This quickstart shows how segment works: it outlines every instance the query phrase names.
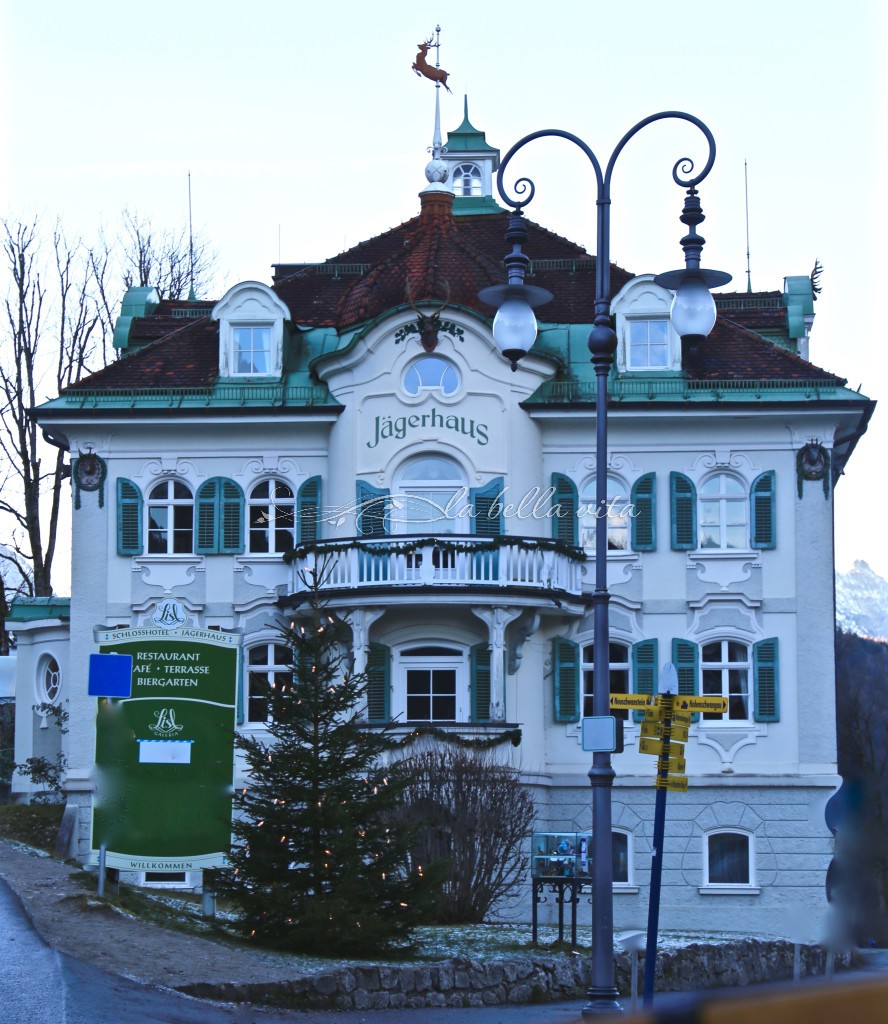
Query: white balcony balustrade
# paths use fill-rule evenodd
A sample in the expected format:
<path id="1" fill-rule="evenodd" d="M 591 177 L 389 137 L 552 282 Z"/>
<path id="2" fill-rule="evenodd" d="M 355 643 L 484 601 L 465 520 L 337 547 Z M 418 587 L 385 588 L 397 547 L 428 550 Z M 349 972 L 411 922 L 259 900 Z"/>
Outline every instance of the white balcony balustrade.
<path id="1" fill-rule="evenodd" d="M 377 539 L 359 538 L 343 541 L 318 542 L 304 549 L 297 548 L 291 560 L 291 593 L 307 590 L 307 581 L 317 573 L 325 590 L 339 591 L 378 587 L 415 587 L 422 586 L 537 589 L 541 591 L 555 590 L 572 595 L 580 595 L 581 552 L 568 552 L 554 541 L 534 538 L 481 537 L 449 535 L 445 538 L 390 537 Z"/>

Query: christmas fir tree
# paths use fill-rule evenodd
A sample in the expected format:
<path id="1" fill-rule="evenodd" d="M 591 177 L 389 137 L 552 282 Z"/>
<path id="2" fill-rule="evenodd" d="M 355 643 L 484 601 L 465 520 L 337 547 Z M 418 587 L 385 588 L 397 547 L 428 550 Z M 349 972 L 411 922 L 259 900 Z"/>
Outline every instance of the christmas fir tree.
<path id="1" fill-rule="evenodd" d="M 403 763 L 386 764 L 386 754 L 393 744 L 384 730 L 370 729 L 362 717 L 367 677 L 349 673 L 346 655 L 350 633 L 347 623 L 324 608 L 315 576 L 306 612 L 280 635 L 292 654 L 293 671 L 269 683 L 267 737 L 239 733 L 234 743 L 246 761 L 248 782 L 236 792 L 231 869 L 222 873 L 216 884 L 239 908 L 238 927 L 258 943 L 281 949 L 347 955 L 394 955 L 409 952 L 412 928 L 423 919 L 436 896 L 429 872 L 410 860 L 411 833 L 397 821 L 406 779 Z"/>

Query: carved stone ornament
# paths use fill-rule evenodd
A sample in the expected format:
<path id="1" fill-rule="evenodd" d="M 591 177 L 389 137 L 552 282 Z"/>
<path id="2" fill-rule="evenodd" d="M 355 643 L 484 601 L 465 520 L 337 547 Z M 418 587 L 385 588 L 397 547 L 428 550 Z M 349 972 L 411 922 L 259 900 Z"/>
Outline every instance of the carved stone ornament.
<path id="1" fill-rule="evenodd" d="M 103 485 L 107 474 L 107 467 L 104 461 L 92 451 L 79 454 L 72 466 L 72 477 L 74 492 L 74 509 L 80 509 L 80 491 L 99 491 L 99 508 L 103 507 L 104 501 L 104 489 Z"/>
<path id="2" fill-rule="evenodd" d="M 822 480 L 824 496 L 828 498 L 829 490 L 830 453 L 818 441 L 810 441 L 801 448 L 797 454 L 797 474 L 799 499 L 803 493 L 803 484 L 805 480 L 815 481 Z"/>

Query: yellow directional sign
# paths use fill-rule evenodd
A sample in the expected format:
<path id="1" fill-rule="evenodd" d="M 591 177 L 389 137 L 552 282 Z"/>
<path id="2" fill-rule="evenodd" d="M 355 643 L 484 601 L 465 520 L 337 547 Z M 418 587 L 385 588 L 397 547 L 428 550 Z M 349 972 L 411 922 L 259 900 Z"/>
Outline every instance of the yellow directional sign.
<path id="1" fill-rule="evenodd" d="M 640 753 L 661 756 L 663 747 L 662 740 L 643 737 L 639 739 L 638 749 Z M 670 761 L 673 757 L 678 758 L 684 756 L 684 744 L 680 742 L 671 742 L 669 747 Z"/>
<path id="2" fill-rule="evenodd" d="M 678 775 L 676 776 L 670 776 L 665 779 L 659 776 L 656 778 L 656 788 L 682 792 L 688 791 L 688 776 Z"/>
<path id="3" fill-rule="evenodd" d="M 610 709 L 619 709 L 646 708 L 652 704 L 654 698 L 650 695 L 644 694 L 611 694 L 610 699 Z"/>
<path id="4" fill-rule="evenodd" d="M 682 756 L 673 758 L 671 755 L 664 766 L 662 755 L 658 761 L 658 771 L 665 769 L 669 772 L 683 774 L 686 770 L 686 759 Z M 672 752 L 672 747 L 670 744 L 670 755 Z"/>
<path id="5" fill-rule="evenodd" d="M 676 702 L 676 710 L 681 711 L 694 712 L 723 713 L 728 710 L 728 701 L 726 697 L 712 696 L 690 696 L 678 698 Z"/>
<path id="6" fill-rule="evenodd" d="M 662 722 L 650 722 L 644 721 L 641 726 L 641 737 L 665 739 L 666 735 L 666 725 Z M 680 742 L 686 742 L 688 739 L 688 726 L 680 724 L 676 724 L 669 727 L 669 731 L 670 739 Z"/>
<path id="7" fill-rule="evenodd" d="M 673 712 L 671 719 L 673 724 L 688 726 L 691 724 L 691 718 L 690 714 L 685 714 L 678 712 Z"/>

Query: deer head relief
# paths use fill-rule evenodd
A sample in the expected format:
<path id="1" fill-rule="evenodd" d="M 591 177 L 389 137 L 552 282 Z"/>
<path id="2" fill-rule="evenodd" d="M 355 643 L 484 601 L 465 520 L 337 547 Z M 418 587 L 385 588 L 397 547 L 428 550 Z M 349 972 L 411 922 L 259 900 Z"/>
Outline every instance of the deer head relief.
<path id="1" fill-rule="evenodd" d="M 446 298 L 436 310 L 430 314 L 423 313 L 414 302 L 412 294 L 412 286 L 408 280 L 406 289 L 407 293 L 407 302 L 417 315 L 415 327 L 419 335 L 421 345 L 425 351 L 430 353 L 434 351 L 438 343 L 438 334 L 441 324 L 440 318 L 442 313 L 448 305 L 450 296 L 450 286 L 446 283 Z"/>

